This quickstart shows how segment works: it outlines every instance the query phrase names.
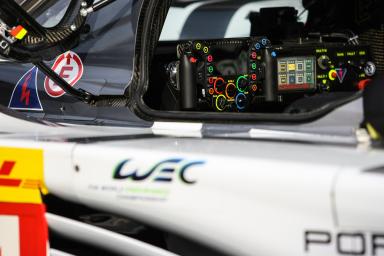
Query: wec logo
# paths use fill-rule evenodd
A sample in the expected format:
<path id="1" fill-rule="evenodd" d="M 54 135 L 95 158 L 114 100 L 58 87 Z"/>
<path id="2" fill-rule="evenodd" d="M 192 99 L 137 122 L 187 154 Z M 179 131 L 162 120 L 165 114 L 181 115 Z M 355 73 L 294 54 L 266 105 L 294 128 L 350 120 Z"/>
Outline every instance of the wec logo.
<path id="1" fill-rule="evenodd" d="M 196 183 L 196 181 L 189 178 L 187 174 L 191 167 L 201 165 L 202 165 L 206 162 L 201 161 L 185 162 L 184 159 L 170 159 L 161 162 L 157 164 L 153 167 L 146 171 L 142 171 L 137 168 L 130 169 L 129 163 L 130 165 L 131 160 L 125 160 L 118 164 L 114 171 L 113 178 L 116 180 L 124 180 L 129 179 L 137 182 L 144 181 L 150 179 L 154 182 L 172 182 L 175 176 L 178 176 L 183 183 L 191 185 Z"/>

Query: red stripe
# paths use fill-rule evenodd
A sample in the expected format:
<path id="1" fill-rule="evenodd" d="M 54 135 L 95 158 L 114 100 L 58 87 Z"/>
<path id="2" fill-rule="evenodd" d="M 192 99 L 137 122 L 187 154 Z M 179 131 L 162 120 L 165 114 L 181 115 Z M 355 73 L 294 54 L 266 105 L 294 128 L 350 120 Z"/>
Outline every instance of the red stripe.
<path id="1" fill-rule="evenodd" d="M 4 161 L 0 170 L 0 175 L 10 175 L 11 172 L 16 162 L 12 161 Z"/>
<path id="2" fill-rule="evenodd" d="M 21 183 L 22 180 L 14 179 L 0 179 L 0 186 L 15 187 L 19 187 Z"/>

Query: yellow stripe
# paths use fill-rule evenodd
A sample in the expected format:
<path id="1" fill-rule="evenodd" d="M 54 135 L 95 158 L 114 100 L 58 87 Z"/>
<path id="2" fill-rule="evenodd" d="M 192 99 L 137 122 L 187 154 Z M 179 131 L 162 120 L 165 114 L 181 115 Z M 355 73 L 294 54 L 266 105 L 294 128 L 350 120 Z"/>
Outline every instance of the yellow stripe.
<path id="1" fill-rule="evenodd" d="M 0 169 L 5 161 L 14 161 L 15 163 L 14 167 L 9 175 L 0 175 L 0 179 L 6 180 L 10 179 L 22 181 L 18 187 L 13 187 L 4 185 L 0 185 L 0 202 L 27 203 L 42 203 L 41 195 L 41 191 L 45 193 L 48 192 L 44 184 L 43 164 L 43 151 L 36 149 L 6 148 L 0 147 Z"/>
<path id="2" fill-rule="evenodd" d="M 380 134 L 377 131 L 369 122 L 367 125 L 367 129 L 370 136 L 373 140 L 380 140 L 381 138 Z"/>

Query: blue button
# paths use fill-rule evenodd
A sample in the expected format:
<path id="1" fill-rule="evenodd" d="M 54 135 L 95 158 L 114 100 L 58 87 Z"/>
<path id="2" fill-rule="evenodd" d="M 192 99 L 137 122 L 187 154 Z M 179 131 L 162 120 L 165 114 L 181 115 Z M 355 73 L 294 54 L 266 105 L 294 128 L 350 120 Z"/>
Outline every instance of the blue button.
<path id="1" fill-rule="evenodd" d="M 277 57 L 277 54 L 274 50 L 271 54 L 271 55 L 273 58 Z"/>
<path id="2" fill-rule="evenodd" d="M 255 46 L 256 49 L 259 50 L 261 49 L 261 47 L 260 43 L 256 43 Z"/>
<path id="3" fill-rule="evenodd" d="M 236 98 L 236 105 L 239 110 L 244 110 L 246 107 L 247 102 L 247 98 L 245 94 L 241 93 L 239 93 Z"/>
<path id="4" fill-rule="evenodd" d="M 264 38 L 265 39 L 261 39 L 263 40 L 261 41 L 264 46 L 266 46 L 268 42 L 268 40 Z"/>

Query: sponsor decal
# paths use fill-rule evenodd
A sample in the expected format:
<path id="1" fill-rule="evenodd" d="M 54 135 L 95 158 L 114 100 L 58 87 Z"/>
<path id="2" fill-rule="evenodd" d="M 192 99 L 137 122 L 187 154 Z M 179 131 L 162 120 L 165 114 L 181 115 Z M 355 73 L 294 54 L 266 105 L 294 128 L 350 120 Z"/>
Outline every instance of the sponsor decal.
<path id="1" fill-rule="evenodd" d="M 305 247 L 305 252 L 309 255 L 317 250 L 330 248 L 336 251 L 338 255 L 384 255 L 384 233 L 368 233 L 359 231 L 357 232 L 332 232 L 321 230 L 311 230 L 309 231 L 305 231 L 304 235 Z"/>
<path id="2" fill-rule="evenodd" d="M 41 193 L 48 193 L 43 182 L 43 151 L 36 149 L 8 148 L 0 147 L 0 244 L 1 252 L 5 255 L 19 255 L 23 256 L 36 255 L 47 255 L 48 233 L 48 228 L 45 216 L 45 207 L 42 202 Z"/>
<path id="3" fill-rule="evenodd" d="M 10 102 L 8 107 L 12 109 L 21 110 L 25 110 L 42 111 L 43 109 L 39 98 L 37 84 L 37 79 L 38 69 L 37 67 L 33 67 L 20 79 L 16 85 L 12 94 Z"/>
<path id="4" fill-rule="evenodd" d="M 348 71 L 346 68 L 337 68 L 335 69 L 337 76 L 337 77 L 340 83 L 343 83 L 345 78 Z"/>
<path id="5" fill-rule="evenodd" d="M 27 203 L 41 203 L 41 192 L 48 193 L 43 182 L 43 154 L 42 150 L 23 149 L 3 148 L 0 147 L 0 202 Z"/>
<path id="6" fill-rule="evenodd" d="M 53 65 L 52 70 L 54 71 L 61 77 L 66 81 L 73 87 L 82 77 L 84 68 L 80 57 L 75 53 L 71 51 L 62 54 L 58 57 Z M 45 79 L 44 86 L 45 90 L 50 97 L 57 98 L 63 96 L 66 92 L 63 90 L 50 79 L 47 76 Z"/>
<path id="7" fill-rule="evenodd" d="M 19 231 L 20 225 L 18 216 L 6 215 L 0 215 L 0 256 L 13 255 L 20 255 L 20 241 L 19 237 L 20 237 Z M 2 213 L 1 210 L 0 208 L 0 213 Z"/>
<path id="8" fill-rule="evenodd" d="M 21 40 L 26 36 L 28 32 L 23 26 L 19 25 L 17 27 L 13 28 L 10 32 L 11 36 L 19 40 Z"/>
<path id="9" fill-rule="evenodd" d="M 166 201 L 169 197 L 173 189 L 179 189 L 193 187 L 197 184 L 196 173 L 200 170 L 197 170 L 205 165 L 205 161 L 192 161 L 182 158 L 173 158 L 157 162 L 151 167 L 137 167 L 142 165 L 131 159 L 124 160 L 118 163 L 114 169 L 112 175 L 113 183 L 108 184 L 91 184 L 87 187 L 90 190 L 104 193 L 108 193 L 120 199 L 136 201 L 146 201 L 157 202 Z"/>
<path id="10" fill-rule="evenodd" d="M 187 177 L 187 172 L 191 167 L 204 164 L 204 162 L 202 161 L 185 162 L 184 159 L 169 159 L 158 163 L 148 170 L 142 172 L 137 169 L 130 169 L 129 165 L 131 161 L 129 160 L 125 160 L 118 164 L 118 165 L 115 169 L 113 177 L 116 180 L 130 180 L 138 182 L 151 179 L 154 182 L 173 182 L 175 175 L 179 177 L 181 182 L 187 184 L 191 185 L 196 183 L 196 181 L 192 180 Z"/>
<path id="11" fill-rule="evenodd" d="M 48 226 L 45 217 L 45 206 L 42 204 L 16 203 L 4 203 L 0 202 L 0 241 L 3 255 L 5 256 L 12 255 L 16 256 L 47 255 L 48 233 Z"/>

